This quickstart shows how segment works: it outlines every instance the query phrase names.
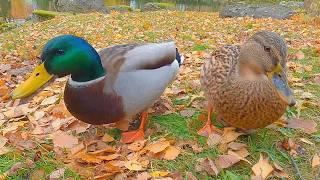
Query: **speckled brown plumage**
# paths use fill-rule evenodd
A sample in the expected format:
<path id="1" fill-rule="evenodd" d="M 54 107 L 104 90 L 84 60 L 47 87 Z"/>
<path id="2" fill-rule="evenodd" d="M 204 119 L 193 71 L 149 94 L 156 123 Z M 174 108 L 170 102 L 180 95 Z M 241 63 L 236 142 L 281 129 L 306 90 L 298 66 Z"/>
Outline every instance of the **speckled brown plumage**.
<path id="1" fill-rule="evenodd" d="M 222 47 L 212 54 L 211 58 L 203 64 L 201 74 L 201 84 L 209 101 L 215 112 L 221 116 L 225 122 L 232 126 L 246 130 L 264 127 L 272 123 L 280 118 L 286 110 L 287 104 L 281 100 L 276 88 L 265 74 L 273 70 L 279 62 L 284 69 L 283 76 L 286 76 L 285 72 L 285 68 L 287 52 L 287 47 L 283 40 L 275 33 L 265 31 L 261 31 L 252 36 L 243 46 L 234 46 L 230 45 Z"/>

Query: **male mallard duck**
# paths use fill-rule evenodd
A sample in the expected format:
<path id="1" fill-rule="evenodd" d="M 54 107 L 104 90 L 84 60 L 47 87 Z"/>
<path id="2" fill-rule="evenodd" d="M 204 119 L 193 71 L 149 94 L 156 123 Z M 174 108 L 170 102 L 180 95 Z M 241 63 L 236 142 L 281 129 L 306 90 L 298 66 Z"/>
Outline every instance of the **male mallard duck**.
<path id="1" fill-rule="evenodd" d="M 126 132 L 122 134 L 122 141 L 126 143 L 139 139 L 143 139 L 144 133 L 144 129 L 147 119 L 147 108 L 151 106 L 155 100 L 159 98 L 164 91 L 166 87 L 175 77 L 182 62 L 174 42 L 169 42 L 149 44 L 135 44 L 117 45 L 103 49 L 98 52 L 85 40 L 72 35 L 62 35 L 52 39 L 45 45 L 41 57 L 43 63 L 37 66 L 29 78 L 25 82 L 15 89 L 12 95 L 13 99 L 23 98 L 29 96 L 45 84 L 51 79 L 55 77 L 62 77 L 67 75 L 71 75 L 65 87 L 64 96 L 64 100 L 67 108 L 73 116 L 84 122 L 97 125 L 117 122 L 129 119 L 135 115 L 141 112 L 141 122 L 138 130 L 130 132 Z"/>
<path id="2" fill-rule="evenodd" d="M 198 133 L 202 135 L 207 135 L 213 131 L 215 127 L 211 125 L 210 115 L 213 110 L 217 112 L 218 116 L 222 118 L 224 122 L 232 126 L 245 130 L 260 128 L 264 127 L 278 120 L 284 113 L 288 105 L 293 106 L 295 102 L 292 92 L 287 83 L 286 70 L 287 47 L 285 42 L 277 33 L 265 31 L 260 31 L 255 34 L 246 42 L 241 46 L 230 45 L 225 46 L 213 53 L 212 58 L 203 64 L 201 75 L 201 84 L 209 101 L 208 106 L 208 119 L 206 124 Z"/>

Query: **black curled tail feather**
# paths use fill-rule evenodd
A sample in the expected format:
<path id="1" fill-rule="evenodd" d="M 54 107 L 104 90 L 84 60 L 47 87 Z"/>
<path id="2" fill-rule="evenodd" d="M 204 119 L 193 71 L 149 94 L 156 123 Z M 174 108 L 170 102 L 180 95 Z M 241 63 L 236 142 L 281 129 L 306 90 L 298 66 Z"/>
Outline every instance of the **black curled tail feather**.
<path id="1" fill-rule="evenodd" d="M 176 48 L 176 60 L 178 61 L 179 65 L 180 67 L 183 62 L 182 58 L 178 50 L 178 48 Z"/>

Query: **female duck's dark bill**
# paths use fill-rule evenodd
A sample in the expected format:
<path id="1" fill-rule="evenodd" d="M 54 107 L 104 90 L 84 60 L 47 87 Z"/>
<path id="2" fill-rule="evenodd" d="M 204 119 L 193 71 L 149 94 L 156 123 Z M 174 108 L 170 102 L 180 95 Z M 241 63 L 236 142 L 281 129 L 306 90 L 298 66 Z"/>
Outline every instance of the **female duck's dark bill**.
<path id="1" fill-rule="evenodd" d="M 32 94 L 35 92 L 53 77 L 53 75 L 49 74 L 45 68 L 43 63 L 36 67 L 28 79 L 16 88 L 12 93 L 12 99 L 18 99 L 30 96 Z"/>
<path id="2" fill-rule="evenodd" d="M 294 106 L 296 103 L 296 101 L 292 92 L 289 86 L 288 85 L 287 80 L 282 77 L 281 74 L 283 74 L 283 69 L 281 65 L 279 63 L 274 70 L 272 72 L 268 73 L 268 77 L 272 82 L 276 88 L 282 100 L 290 106 Z"/>

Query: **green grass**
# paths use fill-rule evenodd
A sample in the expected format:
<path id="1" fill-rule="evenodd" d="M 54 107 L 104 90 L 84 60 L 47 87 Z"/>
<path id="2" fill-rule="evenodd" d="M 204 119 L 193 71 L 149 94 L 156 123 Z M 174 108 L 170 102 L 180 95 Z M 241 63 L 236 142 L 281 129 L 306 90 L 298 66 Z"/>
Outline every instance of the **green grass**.
<path id="1" fill-rule="evenodd" d="M 56 161 L 53 153 L 49 153 L 46 155 L 41 155 L 40 159 L 34 162 L 34 166 L 32 167 L 27 166 L 27 165 L 21 168 L 15 173 L 7 177 L 7 179 L 11 180 L 15 180 L 28 179 L 28 177 L 32 176 L 33 173 L 37 173 L 35 175 L 38 179 L 42 179 L 44 180 L 54 171 L 60 168 L 64 168 L 64 164 Z M 35 156 L 33 152 L 22 153 L 20 154 L 16 152 L 14 153 L 9 153 L 5 155 L 1 155 L 0 158 L 0 173 L 3 174 L 9 170 L 13 165 L 19 162 L 25 164 L 27 159 L 31 160 Z M 78 175 L 74 172 L 67 168 L 66 169 L 64 175 L 62 179 L 70 178 L 75 180 L 80 179 L 80 176 Z M 39 174 L 39 172 L 43 172 L 43 174 Z"/>

